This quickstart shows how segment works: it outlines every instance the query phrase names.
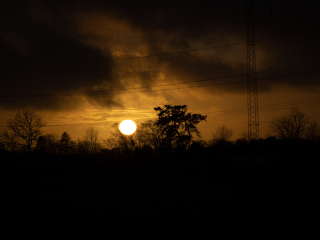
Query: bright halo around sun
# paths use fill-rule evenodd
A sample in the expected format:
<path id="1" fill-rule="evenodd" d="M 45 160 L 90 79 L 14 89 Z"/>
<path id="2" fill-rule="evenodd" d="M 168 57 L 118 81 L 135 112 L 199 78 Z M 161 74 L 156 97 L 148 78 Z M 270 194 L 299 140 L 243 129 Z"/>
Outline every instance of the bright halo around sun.
<path id="1" fill-rule="evenodd" d="M 120 123 L 119 128 L 122 133 L 126 135 L 130 135 L 134 133 L 136 129 L 136 125 L 134 121 L 130 120 L 125 120 Z"/>

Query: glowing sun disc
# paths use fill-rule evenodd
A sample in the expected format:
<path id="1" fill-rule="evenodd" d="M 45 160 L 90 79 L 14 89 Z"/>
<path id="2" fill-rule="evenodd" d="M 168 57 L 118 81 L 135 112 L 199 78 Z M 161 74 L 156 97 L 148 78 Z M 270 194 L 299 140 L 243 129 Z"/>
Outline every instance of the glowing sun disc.
<path id="1" fill-rule="evenodd" d="M 136 129 L 136 125 L 134 121 L 130 120 L 125 120 L 120 123 L 119 128 L 122 133 L 126 135 L 130 135 L 134 133 Z"/>

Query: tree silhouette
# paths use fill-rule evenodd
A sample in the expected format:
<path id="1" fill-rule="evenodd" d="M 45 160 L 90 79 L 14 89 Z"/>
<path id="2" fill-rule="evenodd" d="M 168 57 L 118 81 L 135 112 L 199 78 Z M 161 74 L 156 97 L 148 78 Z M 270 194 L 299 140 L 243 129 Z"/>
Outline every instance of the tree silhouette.
<path id="1" fill-rule="evenodd" d="M 157 152 L 160 146 L 163 137 L 160 130 L 159 126 L 155 125 L 156 120 L 148 120 L 146 121 L 141 123 L 138 127 L 135 136 L 137 144 L 140 148 L 146 146 L 150 147 Z"/>
<path id="2" fill-rule="evenodd" d="M 73 152 L 75 148 L 75 142 L 71 140 L 71 139 L 70 135 L 66 132 L 65 131 L 62 135 L 60 140 L 59 141 L 58 149 L 60 154 L 65 155 L 69 154 Z"/>
<path id="3" fill-rule="evenodd" d="M 216 141 L 229 141 L 233 134 L 233 130 L 232 129 L 227 127 L 224 125 L 222 126 L 217 128 L 216 132 L 213 135 L 213 139 L 214 143 Z"/>
<path id="4" fill-rule="evenodd" d="M 58 142 L 57 137 L 56 135 L 51 133 L 52 134 L 48 134 L 42 135 L 38 138 L 36 148 L 37 151 L 43 153 L 55 153 L 57 152 Z"/>
<path id="5" fill-rule="evenodd" d="M 190 147 L 193 138 L 195 134 L 200 137 L 200 133 L 196 125 L 202 121 L 206 121 L 206 115 L 196 114 L 187 113 L 188 110 L 186 105 L 177 105 L 173 106 L 169 104 L 162 107 L 164 108 L 158 107 L 153 109 L 157 112 L 158 119 L 154 124 L 160 127 L 161 131 L 165 136 L 164 139 L 168 144 L 172 144 L 176 146 Z"/>
<path id="6" fill-rule="evenodd" d="M 14 117 L 9 119 L 7 125 L 6 129 L 3 130 L 0 136 L 2 140 L 11 150 L 15 150 L 17 146 L 21 148 L 26 148 L 29 153 L 31 153 L 33 145 L 35 144 L 38 138 L 42 133 L 41 129 L 45 124 L 40 114 L 37 114 L 35 108 L 30 110 L 24 110 L 21 112 L 17 113 Z"/>
<path id="7" fill-rule="evenodd" d="M 88 143 L 88 148 L 89 146 L 88 152 L 91 153 L 95 154 L 99 152 L 101 148 L 101 146 L 98 135 L 99 135 L 99 131 L 95 129 L 93 128 L 95 127 L 88 127 L 84 136 L 84 140 Z"/>
<path id="8" fill-rule="evenodd" d="M 76 149 L 78 154 L 86 154 L 90 153 L 90 145 L 89 141 L 85 140 L 82 140 L 78 138 L 77 142 L 76 143 Z"/>
<path id="9" fill-rule="evenodd" d="M 307 128 L 306 133 L 306 139 L 310 140 L 311 141 L 319 141 L 320 139 L 320 127 L 318 123 L 316 122 L 318 121 L 314 121 L 310 123 Z"/>
<path id="10" fill-rule="evenodd" d="M 107 148 L 112 149 L 117 149 L 121 152 L 131 152 L 135 149 L 136 145 L 135 138 L 135 133 L 131 135 L 124 135 L 119 129 L 119 123 L 114 123 L 111 127 L 115 130 L 111 132 L 111 134 L 112 136 L 107 139 L 103 141 Z"/>
<path id="11" fill-rule="evenodd" d="M 303 138 L 306 132 L 309 123 L 309 119 L 310 118 L 306 117 L 305 113 L 301 111 L 297 108 L 292 108 L 290 114 L 279 117 L 273 118 L 270 122 L 270 130 L 272 134 L 274 134 L 277 138 L 282 139 L 299 139 Z"/>
<path id="12" fill-rule="evenodd" d="M 239 135 L 239 139 L 241 139 L 243 141 L 247 141 L 247 143 L 250 139 L 248 137 L 248 132 L 249 131 L 245 130 L 240 134 Z"/>

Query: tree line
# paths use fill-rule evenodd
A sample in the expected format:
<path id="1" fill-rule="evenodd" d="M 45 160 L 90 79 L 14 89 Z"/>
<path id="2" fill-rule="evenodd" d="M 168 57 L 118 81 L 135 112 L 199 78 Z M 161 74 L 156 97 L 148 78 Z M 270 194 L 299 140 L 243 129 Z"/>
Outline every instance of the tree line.
<path id="1" fill-rule="evenodd" d="M 28 110 L 24 110 L 8 120 L 7 126 L 0 134 L 0 147 L 2 155 L 10 155 L 23 152 L 31 153 L 46 154 L 69 155 L 73 154 L 84 155 L 110 154 L 114 156 L 119 155 L 127 157 L 134 155 L 141 158 L 148 156 L 157 156 L 164 157 L 169 154 L 180 157 L 184 154 L 191 153 L 214 155 L 216 154 L 227 155 L 232 153 L 237 154 L 241 154 L 244 149 L 248 150 L 242 154 L 248 154 L 260 148 L 260 154 L 266 153 L 272 149 L 279 149 L 280 146 L 285 149 L 295 144 L 307 141 L 315 143 L 320 143 L 320 127 L 316 121 L 311 121 L 309 117 L 303 112 L 297 108 L 292 108 L 290 113 L 272 119 L 269 123 L 269 135 L 266 139 L 251 140 L 247 139 L 247 134 L 243 133 L 236 141 L 229 141 L 233 135 L 233 130 L 224 125 L 217 128 L 212 135 L 212 139 L 208 141 L 201 140 L 201 135 L 197 125 L 202 121 L 206 121 L 206 115 L 190 113 L 186 105 L 172 105 L 168 104 L 161 107 L 154 108 L 157 114 L 157 118 L 153 120 L 148 120 L 139 124 L 135 133 L 131 135 L 125 135 L 120 132 L 118 122 L 112 125 L 111 137 L 104 139 L 99 138 L 99 131 L 93 127 L 87 128 L 82 139 L 73 140 L 68 132 L 64 132 L 61 136 L 56 135 L 52 133 L 43 134 L 42 128 L 45 126 L 45 122 L 41 115 L 34 109 Z"/>

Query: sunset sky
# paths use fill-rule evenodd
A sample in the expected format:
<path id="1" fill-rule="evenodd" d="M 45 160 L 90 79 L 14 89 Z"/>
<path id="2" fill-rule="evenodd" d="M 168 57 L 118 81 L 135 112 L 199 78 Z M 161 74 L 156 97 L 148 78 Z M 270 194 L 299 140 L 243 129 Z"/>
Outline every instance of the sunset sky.
<path id="1" fill-rule="evenodd" d="M 0 47 L 1 51 L 0 70 L 0 127 L 4 127 L 10 117 L 23 109 L 35 107 L 44 118 L 47 124 L 43 129 L 45 133 L 63 134 L 66 130 L 74 140 L 83 136 L 86 128 L 93 126 L 99 130 L 102 140 L 110 136 L 111 124 L 130 118 L 138 123 L 157 117 L 153 108 L 169 103 L 173 105 L 186 104 L 190 112 L 208 115 L 207 121 L 198 124 L 204 140 L 209 140 L 217 127 L 224 125 L 233 129 L 235 139 L 247 129 L 247 91 L 246 78 L 247 64 L 246 27 L 246 0 L 194 1 L 81 1 L 7 1 L 0 9 Z M 319 106 L 320 102 L 320 44 L 320 20 L 319 13 L 320 1 L 266 1 L 254 1 L 256 50 L 260 125 L 260 137 L 267 137 L 268 123 L 272 117 L 288 113 L 291 107 L 297 106 L 313 120 L 320 120 Z"/>

